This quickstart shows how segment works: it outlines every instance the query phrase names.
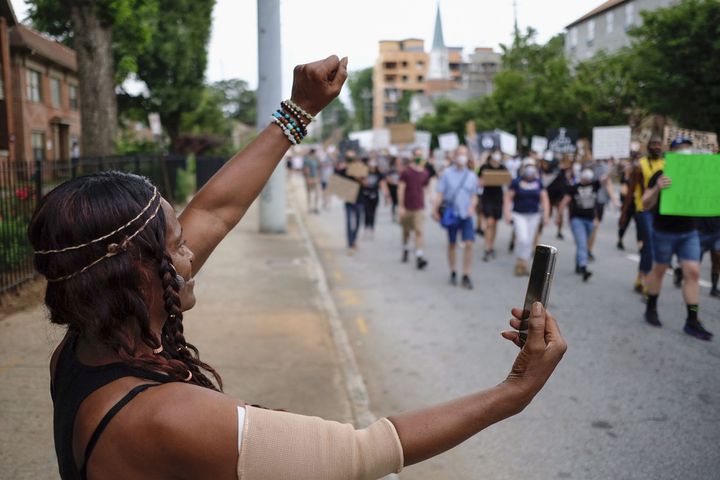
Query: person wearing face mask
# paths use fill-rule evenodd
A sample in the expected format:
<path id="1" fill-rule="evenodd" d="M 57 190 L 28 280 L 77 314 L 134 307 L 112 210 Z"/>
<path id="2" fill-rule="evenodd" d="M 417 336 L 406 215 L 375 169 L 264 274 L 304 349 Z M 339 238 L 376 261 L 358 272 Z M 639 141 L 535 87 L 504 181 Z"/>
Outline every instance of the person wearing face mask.
<path id="1" fill-rule="evenodd" d="M 581 171 L 579 183 L 568 186 L 565 194 L 558 208 L 558 215 L 562 216 L 566 206 L 570 205 L 570 225 L 576 245 L 576 273 L 581 274 L 585 283 L 592 274 L 587 268 L 589 252 L 588 240 L 596 228 L 595 222 L 597 201 L 602 185 L 601 181 L 596 179 L 592 169 L 586 168 Z M 608 182 L 609 177 L 604 177 L 603 182 Z"/>
<path id="2" fill-rule="evenodd" d="M 468 169 L 469 151 L 467 147 L 461 146 L 456 150 L 452 166 L 444 170 L 436 186 L 436 194 L 433 209 L 433 219 L 440 221 L 440 206 L 444 203 L 446 208 L 452 208 L 459 219 L 455 224 L 447 227 L 448 235 L 448 260 L 450 271 L 450 281 L 451 285 L 457 285 L 456 260 L 456 249 L 458 232 L 460 232 L 464 246 L 461 286 L 469 290 L 473 288 L 473 284 L 470 278 L 470 273 L 472 262 L 472 253 L 475 232 L 473 223 L 473 219 L 477 201 L 478 181 L 476 175 Z"/>
<path id="3" fill-rule="evenodd" d="M 416 264 L 418 270 L 425 268 L 428 263 L 424 256 L 423 249 L 423 226 L 425 215 L 425 190 L 430 180 L 430 174 L 424 167 L 424 161 L 421 149 L 416 149 L 413 160 L 408 166 L 404 168 L 400 176 L 398 187 L 398 198 L 399 206 L 398 213 L 402 229 L 402 243 L 403 247 L 402 262 L 406 263 L 409 259 L 409 241 L 411 233 L 414 233 Z"/>
<path id="4" fill-rule="evenodd" d="M 484 239 L 485 239 L 485 249 L 483 260 L 486 262 L 492 259 L 496 258 L 494 247 L 497 229 L 497 222 L 502 218 L 503 212 L 503 190 L 502 186 L 485 186 L 482 181 L 483 173 L 489 171 L 507 171 L 507 169 L 502 163 L 503 156 L 499 149 L 494 149 L 491 153 L 487 162 L 480 169 L 478 174 L 483 191 L 481 197 L 482 211 L 486 224 Z"/>
<path id="5" fill-rule="evenodd" d="M 639 267 L 634 289 L 637 293 L 647 294 L 645 279 L 652 269 L 653 261 L 653 229 L 652 212 L 646 211 L 643 205 L 642 196 L 647 189 L 649 181 L 656 173 L 664 168 L 662 139 L 654 135 L 649 141 L 647 147 L 648 155 L 640 159 L 637 166 L 631 174 L 631 179 L 628 190 L 633 193 L 635 205 L 635 218 L 641 244 Z"/>
<path id="6" fill-rule="evenodd" d="M 514 252 L 516 257 L 515 276 L 529 275 L 528 265 L 532 257 L 534 241 L 541 219 L 545 225 L 549 222 L 550 205 L 547 193 L 539 178 L 539 173 L 535 161 L 526 161 L 520 172 L 520 176 L 513 181 L 505 194 L 504 207 L 504 216 L 507 223 L 513 225 L 515 236 L 515 245 Z"/>
<path id="7" fill-rule="evenodd" d="M 663 191 L 672 186 L 672 181 L 660 168 L 650 179 L 642 197 L 644 210 L 652 215 L 653 225 L 653 267 L 646 279 L 648 294 L 645 316 L 645 321 L 656 328 L 661 326 L 657 308 L 658 297 L 660 293 L 664 276 L 670 264 L 673 255 L 677 256 L 683 274 L 682 293 L 686 305 L 687 313 L 684 332 L 693 337 L 708 341 L 712 339 L 713 334 L 704 328 L 698 317 L 699 313 L 699 286 L 701 246 L 696 217 L 661 214 L 659 208 Z"/>
<path id="8" fill-rule="evenodd" d="M 369 171 L 361 190 L 361 199 L 363 203 L 364 211 L 364 233 L 366 238 L 372 238 L 374 235 L 374 230 L 377 207 L 380 199 L 380 192 L 386 192 L 387 188 L 385 184 L 385 176 L 380 172 L 377 159 L 372 158 L 367 161 Z"/>
<path id="9" fill-rule="evenodd" d="M 362 216 L 364 211 L 362 199 L 358 190 L 358 198 L 353 202 L 345 202 L 346 224 L 346 228 L 348 247 L 348 255 L 354 255 L 357 250 L 357 237 L 361 222 Z M 361 168 L 357 168 L 361 163 L 354 150 L 349 150 L 344 154 L 345 159 L 337 165 L 335 173 L 358 183 L 361 187 L 365 184 L 366 178 L 365 169 Z"/>

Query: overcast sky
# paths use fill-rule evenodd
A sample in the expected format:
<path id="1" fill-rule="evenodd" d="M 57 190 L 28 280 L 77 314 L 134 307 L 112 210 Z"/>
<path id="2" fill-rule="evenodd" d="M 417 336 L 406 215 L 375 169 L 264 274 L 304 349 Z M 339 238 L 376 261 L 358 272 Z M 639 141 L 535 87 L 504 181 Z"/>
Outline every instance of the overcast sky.
<path id="1" fill-rule="evenodd" d="M 372 66 L 377 55 L 379 39 L 425 38 L 427 51 L 431 46 L 437 0 L 281 0 L 281 17 L 283 33 L 283 80 L 285 95 L 289 94 L 293 66 L 325 57 L 333 53 L 349 57 L 349 69 L 354 70 Z M 217 0 L 213 15 L 214 20 L 206 76 L 209 81 L 231 78 L 246 79 L 254 89 L 257 83 L 257 55 L 256 0 Z M 462 46 L 467 54 L 478 46 L 496 47 L 510 41 L 513 24 L 513 0 L 440 0 L 445 42 L 449 46 Z M 545 41 L 562 30 L 566 25 L 598 6 L 604 0 L 517 0 L 520 29 L 531 26 L 537 29 L 539 41 Z M 25 19 L 26 3 L 21 0 L 11 0 L 19 19 Z"/>

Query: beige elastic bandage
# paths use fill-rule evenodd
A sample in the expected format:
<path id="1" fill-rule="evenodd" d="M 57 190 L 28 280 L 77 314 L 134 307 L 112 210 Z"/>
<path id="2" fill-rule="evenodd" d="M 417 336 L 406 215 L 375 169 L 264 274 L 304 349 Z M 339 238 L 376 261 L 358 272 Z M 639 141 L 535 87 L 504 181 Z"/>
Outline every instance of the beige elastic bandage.
<path id="1" fill-rule="evenodd" d="M 238 466 L 238 480 L 375 480 L 392 473 L 399 473 L 403 466 L 403 450 L 393 423 L 384 418 L 363 429 L 356 430 L 352 425 L 329 421 L 319 418 L 245 406 L 244 422 L 240 415 L 241 425 Z"/>

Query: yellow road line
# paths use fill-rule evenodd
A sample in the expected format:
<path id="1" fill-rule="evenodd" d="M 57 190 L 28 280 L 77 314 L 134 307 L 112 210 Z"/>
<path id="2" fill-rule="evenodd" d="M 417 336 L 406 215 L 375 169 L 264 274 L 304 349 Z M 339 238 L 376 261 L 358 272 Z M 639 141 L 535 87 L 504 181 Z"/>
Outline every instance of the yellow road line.
<path id="1" fill-rule="evenodd" d="M 359 329 L 362 334 L 367 334 L 368 332 L 368 327 L 366 322 L 363 316 L 359 315 L 356 317 L 356 321 Z"/>
<path id="2" fill-rule="evenodd" d="M 343 280 L 343 275 L 341 271 L 336 271 L 338 270 L 334 271 L 333 272 L 333 276 L 336 282 L 342 282 Z"/>
<path id="3" fill-rule="evenodd" d="M 355 290 L 348 289 L 338 290 L 338 294 L 341 298 L 345 306 L 357 306 L 363 304 L 359 296 Z"/>

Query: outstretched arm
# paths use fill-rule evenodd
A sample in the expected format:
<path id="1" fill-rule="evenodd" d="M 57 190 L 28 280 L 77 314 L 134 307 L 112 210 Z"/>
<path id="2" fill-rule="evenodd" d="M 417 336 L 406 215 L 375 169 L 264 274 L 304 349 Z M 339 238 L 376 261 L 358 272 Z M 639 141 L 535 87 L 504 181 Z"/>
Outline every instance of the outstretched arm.
<path id="1" fill-rule="evenodd" d="M 279 162 L 291 144 L 280 128 L 275 125 L 268 125 L 255 140 L 223 166 L 195 196 L 179 217 L 187 243 L 194 253 L 193 274 L 198 271 L 218 244 L 240 220 L 258 195 Z M 292 100 L 311 115 L 315 115 L 338 95 L 347 76 L 347 58 L 339 60 L 337 56 L 331 56 L 324 60 L 295 67 Z"/>

